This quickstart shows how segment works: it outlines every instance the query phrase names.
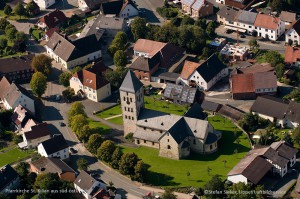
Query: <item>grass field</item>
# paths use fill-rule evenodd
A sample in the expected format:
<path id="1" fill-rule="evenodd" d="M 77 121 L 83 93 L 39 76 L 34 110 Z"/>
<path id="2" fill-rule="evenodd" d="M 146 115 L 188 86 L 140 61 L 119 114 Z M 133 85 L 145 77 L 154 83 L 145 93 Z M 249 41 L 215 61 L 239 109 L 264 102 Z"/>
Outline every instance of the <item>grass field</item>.
<path id="1" fill-rule="evenodd" d="M 144 97 L 145 103 L 145 108 L 164 112 L 179 115 L 184 115 L 188 108 L 187 106 L 184 106 L 167 102 L 163 100 L 160 100 L 160 95 L 152 95 L 150 96 L 146 96 Z M 106 118 L 121 114 L 122 114 L 121 107 L 121 105 L 118 105 L 97 114 L 96 115 L 101 118 Z M 123 121 L 121 116 L 116 118 L 111 119 L 107 120 L 112 123 L 119 124 L 123 124 Z"/>
<path id="2" fill-rule="evenodd" d="M 105 125 L 100 122 L 94 120 L 90 118 L 88 118 L 89 126 L 91 128 L 92 134 L 94 133 L 98 133 L 103 135 L 105 134 L 109 134 L 111 132 L 111 128 Z"/>
<path id="3" fill-rule="evenodd" d="M 8 151 L 4 153 L 0 153 L 0 167 L 4 166 L 4 165 L 12 163 L 24 158 L 31 156 L 32 152 L 31 151 L 25 152 L 27 151 L 23 151 L 18 148 L 14 148 L 14 149 Z"/>
<path id="4" fill-rule="evenodd" d="M 32 34 L 37 40 L 41 39 L 42 35 L 42 31 L 41 31 L 37 29 L 33 29 Z"/>
<path id="5" fill-rule="evenodd" d="M 122 152 L 135 152 L 144 162 L 150 166 L 147 178 L 147 183 L 157 186 L 181 186 L 179 187 L 189 186 L 202 187 L 206 182 L 210 180 L 212 176 L 216 174 L 220 175 L 222 179 L 226 179 L 226 174 L 239 162 L 250 149 L 250 144 L 245 134 L 237 130 L 236 126 L 231 121 L 219 116 L 209 117 L 210 122 L 214 127 L 215 129 L 223 132 L 222 137 L 218 145 L 219 148 L 217 152 L 212 154 L 207 155 L 195 154 L 191 155 L 189 159 L 181 160 L 173 160 L 161 157 L 158 156 L 158 150 L 146 147 L 132 148 L 124 147 Z M 236 137 L 240 140 L 239 144 L 235 143 Z M 209 166 L 211 170 L 210 173 L 207 172 Z M 186 176 L 188 171 L 191 176 Z M 227 161 L 225 166 L 223 160 Z M 233 152 L 237 149 L 237 153 Z"/>

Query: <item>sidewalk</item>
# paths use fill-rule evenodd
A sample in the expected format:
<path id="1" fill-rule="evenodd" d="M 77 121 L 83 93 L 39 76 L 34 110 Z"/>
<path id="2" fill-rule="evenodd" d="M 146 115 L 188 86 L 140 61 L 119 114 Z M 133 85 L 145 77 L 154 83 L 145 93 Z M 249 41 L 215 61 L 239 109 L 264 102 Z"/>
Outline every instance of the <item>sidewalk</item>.
<path id="1" fill-rule="evenodd" d="M 109 120 L 114 118 L 121 117 L 123 115 L 121 114 L 113 116 L 105 118 L 103 119 L 105 120 Z"/>

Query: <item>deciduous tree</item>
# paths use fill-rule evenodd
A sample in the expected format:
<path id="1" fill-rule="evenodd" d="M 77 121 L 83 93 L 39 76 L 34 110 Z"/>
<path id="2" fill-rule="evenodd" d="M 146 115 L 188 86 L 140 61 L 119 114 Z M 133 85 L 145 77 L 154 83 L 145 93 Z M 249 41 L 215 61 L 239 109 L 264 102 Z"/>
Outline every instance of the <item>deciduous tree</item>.
<path id="1" fill-rule="evenodd" d="M 4 18 L 0 18 L 0 29 L 1 31 L 5 31 L 6 26 L 9 24 L 11 24 Z"/>
<path id="2" fill-rule="evenodd" d="M 52 60 L 51 58 L 43 54 L 38 54 L 40 55 L 37 55 L 33 58 L 32 63 L 31 65 L 34 70 L 40 72 L 42 72 L 45 76 L 49 75 L 51 70 Z"/>
<path id="3" fill-rule="evenodd" d="M 119 169 L 119 163 L 123 154 L 120 148 L 121 147 L 116 147 L 116 148 L 113 153 L 112 155 L 111 162 L 111 166 L 115 169 Z"/>
<path id="4" fill-rule="evenodd" d="M 88 161 L 84 158 L 79 158 L 76 162 L 77 165 L 80 170 L 87 170 L 88 168 Z"/>
<path id="5" fill-rule="evenodd" d="M 166 189 L 162 195 L 162 199 L 176 199 L 177 198 L 175 194 L 174 194 L 172 190 L 168 189 Z"/>
<path id="6" fill-rule="evenodd" d="M 86 118 L 87 116 L 84 110 L 85 109 L 84 105 L 80 102 L 76 102 L 72 103 L 72 104 L 68 112 L 68 123 L 71 128 L 71 124 L 73 117 L 80 114 L 85 116 Z"/>
<path id="7" fill-rule="evenodd" d="M 20 19 L 21 19 L 22 16 L 26 15 L 26 10 L 22 3 L 19 2 L 15 8 L 14 9 L 14 13 L 18 15 L 19 15 Z"/>
<path id="8" fill-rule="evenodd" d="M 71 100 L 72 100 L 75 95 L 75 92 L 73 88 L 70 87 L 66 88 L 63 92 L 62 90 L 62 95 L 64 98 L 65 99 L 69 102 Z"/>
<path id="9" fill-rule="evenodd" d="M 240 183 L 233 184 L 232 187 L 229 188 L 230 192 L 235 194 L 227 194 L 227 198 L 232 199 L 248 199 L 255 198 L 255 195 L 253 191 L 251 192 L 252 189 L 250 185 L 247 185 L 242 182 L 238 182 Z M 246 193 L 248 194 L 245 194 Z"/>
<path id="10" fill-rule="evenodd" d="M 83 126 L 88 125 L 88 122 L 86 116 L 81 114 L 77 114 L 79 115 L 75 115 L 72 119 L 71 125 L 72 131 L 76 133 L 77 134 L 81 130 Z"/>
<path id="11" fill-rule="evenodd" d="M 118 67 L 125 67 L 127 63 L 127 60 L 125 52 L 123 50 L 119 50 L 114 54 L 113 61 L 114 59 L 114 64 Z"/>
<path id="12" fill-rule="evenodd" d="M 16 37 L 17 32 L 18 32 L 15 27 L 11 27 L 13 28 L 6 29 L 5 32 L 7 38 L 11 41 L 13 41 Z"/>
<path id="13" fill-rule="evenodd" d="M 138 160 L 138 156 L 134 153 L 127 153 L 123 154 L 119 165 L 119 169 L 122 174 L 127 175 L 134 175 L 135 170 L 134 170 L 136 163 L 137 165 Z"/>
<path id="14" fill-rule="evenodd" d="M 89 138 L 87 144 L 87 148 L 91 153 L 96 154 L 97 154 L 97 151 L 98 149 L 101 145 L 103 141 L 102 137 L 100 136 L 102 135 L 96 134 L 92 134 Z"/>
<path id="15" fill-rule="evenodd" d="M 4 14 L 6 15 L 10 15 L 12 13 L 12 9 L 10 5 L 6 4 L 6 6 L 4 8 Z"/>
<path id="16" fill-rule="evenodd" d="M 204 195 L 208 198 L 215 199 L 220 199 L 224 197 L 224 184 L 222 180 L 219 175 L 216 175 L 212 177 L 210 181 L 207 182 L 204 187 L 204 190 L 212 190 L 215 192 L 207 194 Z"/>
<path id="17" fill-rule="evenodd" d="M 59 83 L 64 86 L 66 87 L 70 86 L 69 81 L 72 76 L 72 74 L 68 72 L 64 72 L 60 74 L 59 79 Z"/>
<path id="18" fill-rule="evenodd" d="M 6 38 L 0 38 L 0 49 L 3 50 L 7 47 L 8 41 Z"/>
<path id="19" fill-rule="evenodd" d="M 147 31 L 146 20 L 144 19 L 145 18 L 135 17 L 132 23 L 131 29 L 132 35 L 133 33 L 134 39 L 135 41 L 142 38 L 145 38 Z"/>
<path id="20" fill-rule="evenodd" d="M 47 88 L 47 80 L 46 76 L 45 76 L 40 72 L 35 72 L 32 77 L 32 78 L 30 82 L 30 86 L 32 91 L 36 96 L 40 98 L 45 92 Z"/>
<path id="21" fill-rule="evenodd" d="M 100 160 L 110 163 L 112 159 L 112 155 L 116 148 L 115 144 L 111 141 L 109 140 L 107 140 L 103 142 L 100 147 L 97 151 L 97 156 Z"/>
<path id="22" fill-rule="evenodd" d="M 144 182 L 146 178 L 147 171 L 148 169 L 147 170 L 147 165 L 141 160 L 139 160 L 134 168 L 135 170 L 134 174 L 133 179 L 139 182 Z"/>
<path id="23" fill-rule="evenodd" d="M 20 176 L 24 179 L 26 178 L 29 173 L 28 168 L 29 170 L 29 164 L 25 162 L 21 162 L 19 163 L 18 163 L 16 167 L 15 168 L 15 169 Z"/>

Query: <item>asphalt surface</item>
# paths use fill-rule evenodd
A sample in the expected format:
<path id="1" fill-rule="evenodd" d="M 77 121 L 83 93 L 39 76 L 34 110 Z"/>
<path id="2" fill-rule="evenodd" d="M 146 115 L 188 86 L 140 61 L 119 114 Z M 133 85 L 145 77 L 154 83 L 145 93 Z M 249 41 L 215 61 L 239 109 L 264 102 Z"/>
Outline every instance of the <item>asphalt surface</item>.
<path id="1" fill-rule="evenodd" d="M 163 1 L 161 0 L 135 0 L 136 3 L 140 12 L 140 17 L 146 18 L 149 23 L 160 25 L 164 23 L 164 19 L 156 12 L 156 8 L 158 7 L 162 7 L 163 5 Z"/>

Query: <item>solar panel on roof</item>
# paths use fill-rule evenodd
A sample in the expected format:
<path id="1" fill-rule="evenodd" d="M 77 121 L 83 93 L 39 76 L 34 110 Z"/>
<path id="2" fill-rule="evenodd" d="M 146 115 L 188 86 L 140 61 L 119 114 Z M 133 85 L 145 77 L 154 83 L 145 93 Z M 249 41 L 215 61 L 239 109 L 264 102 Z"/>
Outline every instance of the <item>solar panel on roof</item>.
<path id="1" fill-rule="evenodd" d="M 197 1 L 193 4 L 192 8 L 196 10 L 199 10 L 202 6 L 204 2 L 204 0 L 195 0 Z"/>

